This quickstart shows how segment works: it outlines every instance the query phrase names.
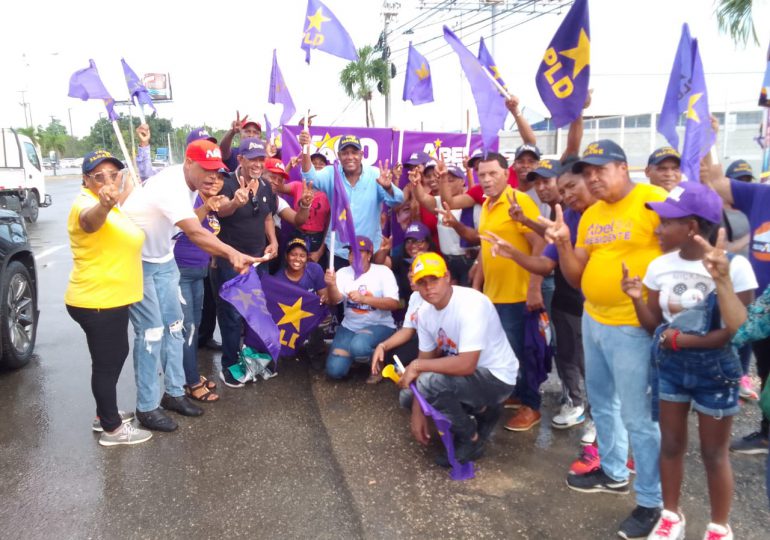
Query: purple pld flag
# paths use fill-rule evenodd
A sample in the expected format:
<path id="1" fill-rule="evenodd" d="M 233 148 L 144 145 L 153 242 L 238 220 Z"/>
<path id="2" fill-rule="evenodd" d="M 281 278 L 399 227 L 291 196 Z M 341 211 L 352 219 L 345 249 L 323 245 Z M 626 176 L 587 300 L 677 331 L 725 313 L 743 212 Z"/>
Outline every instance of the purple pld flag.
<path id="1" fill-rule="evenodd" d="M 479 43 L 479 49 L 478 58 L 480 62 L 490 73 L 501 86 L 507 89 L 506 85 L 499 71 L 496 63 L 492 57 L 485 44 L 483 37 L 481 37 Z"/>
<path id="2" fill-rule="evenodd" d="M 352 61 L 358 61 L 357 51 L 349 34 L 334 14 L 319 0 L 309 0 L 306 15 L 306 22 L 303 27 L 303 36 L 301 48 L 306 51 L 305 61 L 309 64 L 311 48 Z"/>
<path id="3" fill-rule="evenodd" d="M 109 93 L 103 84 L 100 78 L 94 60 L 89 60 L 89 67 L 77 71 L 70 77 L 68 96 L 84 100 L 95 99 L 100 99 L 104 102 L 108 116 L 111 121 L 117 121 L 119 117 L 114 110 L 114 100 Z"/>
<path id="4" fill-rule="evenodd" d="M 156 109 L 148 91 L 136 74 L 125 61 L 123 58 L 121 61 L 129 93 L 130 98 L 134 99 L 135 98 L 140 107 L 147 104 L 154 112 Z"/>
<path id="5" fill-rule="evenodd" d="M 353 267 L 355 279 L 363 274 L 363 265 L 354 227 L 353 219 L 346 190 L 342 179 L 341 166 L 337 160 L 333 161 L 334 173 L 334 184 L 333 195 L 331 203 L 331 229 L 337 234 L 337 241 L 344 245 L 349 245 L 353 255 L 352 267 Z"/>
<path id="6" fill-rule="evenodd" d="M 274 131 L 271 123 L 266 113 L 262 116 L 264 117 L 265 132 L 266 142 L 270 142 L 273 136 Z"/>
<path id="7" fill-rule="evenodd" d="M 767 55 L 767 64 L 765 73 L 760 94 L 759 102 L 759 106 L 770 107 L 770 46 L 769 44 Z"/>
<path id="8" fill-rule="evenodd" d="M 459 463 L 455 457 L 453 437 L 451 431 L 451 422 L 441 413 L 429 404 L 419 392 L 415 383 L 411 383 L 410 387 L 422 410 L 424 415 L 433 419 L 442 442 L 446 448 L 448 460 L 451 466 L 450 477 L 454 480 L 465 480 L 474 478 L 474 467 L 473 462 L 469 461 L 464 464 Z"/>
<path id="9" fill-rule="evenodd" d="M 432 80 L 430 68 L 428 61 L 414 48 L 411 42 L 409 44 L 408 56 L 402 101 L 411 101 L 413 105 L 418 105 L 433 102 L 433 97 Z"/>
<path id="10" fill-rule="evenodd" d="M 269 91 L 268 102 L 272 104 L 279 104 L 283 105 L 283 111 L 280 118 L 280 124 L 286 124 L 295 115 L 296 108 L 290 94 L 283 77 L 277 61 L 276 49 L 274 49 Z"/>
<path id="11" fill-rule="evenodd" d="M 690 35 L 688 26 L 685 22 L 682 28 L 682 32 L 672 68 L 666 93 L 658 124 L 658 130 L 666 139 L 673 148 L 679 149 L 679 136 L 676 130 L 681 115 L 687 110 L 689 99 L 689 90 L 691 85 L 693 68 L 692 61 L 692 47 L 693 41 Z"/>
<path id="12" fill-rule="evenodd" d="M 551 113 L 554 124 L 558 127 L 565 126 L 581 116 L 588 92 L 590 73 L 590 34 L 588 0 L 576 0 L 548 46 L 536 75 L 536 85 L 542 100 Z"/>
<path id="13" fill-rule="evenodd" d="M 478 114 L 484 149 L 489 152 L 497 138 L 499 131 L 503 129 L 506 117 L 508 113 L 504 100 L 494 84 L 484 71 L 486 68 L 482 66 L 478 59 L 465 47 L 459 39 L 448 27 L 444 25 L 444 36 L 446 40 L 457 54 L 462 68 L 471 87 Z"/>
<path id="14" fill-rule="evenodd" d="M 250 268 L 247 273 L 239 275 L 223 284 L 220 289 L 219 294 L 221 298 L 232 304 L 245 320 L 247 325 L 275 362 L 278 358 L 281 350 L 279 329 L 272 317 L 268 307 L 259 276 L 254 268 Z"/>
<path id="15" fill-rule="evenodd" d="M 288 356 L 296 354 L 296 346 L 302 344 L 308 334 L 320 324 L 328 314 L 326 306 L 321 304 L 317 295 L 288 282 L 270 275 L 265 275 L 261 280 L 267 302 L 267 306 L 280 332 L 281 355 Z"/>

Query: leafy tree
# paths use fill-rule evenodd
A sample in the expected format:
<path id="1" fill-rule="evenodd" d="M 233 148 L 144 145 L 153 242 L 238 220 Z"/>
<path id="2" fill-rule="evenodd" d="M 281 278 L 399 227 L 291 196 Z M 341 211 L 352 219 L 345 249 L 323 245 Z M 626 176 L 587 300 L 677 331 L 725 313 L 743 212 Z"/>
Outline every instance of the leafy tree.
<path id="1" fill-rule="evenodd" d="M 717 0 L 716 11 L 717 20 L 720 31 L 728 33 L 735 42 L 741 44 L 746 45 L 751 37 L 755 44 L 760 45 L 756 32 L 752 16 L 752 0 Z"/>
<path id="2" fill-rule="evenodd" d="M 371 107 L 371 103 L 374 87 L 380 87 L 383 94 L 389 94 L 390 80 L 387 63 L 383 58 L 376 56 L 376 52 L 372 46 L 366 46 L 358 50 L 359 60 L 349 63 L 340 74 L 340 82 L 347 96 L 355 100 L 364 101 L 366 114 L 366 127 L 374 126 L 374 119 Z"/>
<path id="3" fill-rule="evenodd" d="M 26 127 L 22 128 L 20 127 L 15 130 L 20 134 L 24 135 L 30 138 L 30 139 L 34 144 L 39 146 L 38 133 L 36 127 Z"/>

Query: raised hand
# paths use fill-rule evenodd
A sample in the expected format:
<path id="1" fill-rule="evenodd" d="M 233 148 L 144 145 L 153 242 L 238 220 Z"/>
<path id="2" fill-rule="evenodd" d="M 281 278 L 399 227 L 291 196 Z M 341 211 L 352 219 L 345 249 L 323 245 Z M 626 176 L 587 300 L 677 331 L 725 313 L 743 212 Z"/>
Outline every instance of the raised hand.
<path id="1" fill-rule="evenodd" d="M 507 108 L 514 116 L 518 115 L 520 102 L 519 97 L 511 95 L 510 97 L 505 100 L 505 104 Z"/>
<path id="2" fill-rule="evenodd" d="M 332 286 L 336 287 L 336 274 L 335 270 L 327 269 L 324 275 L 324 281 L 327 285 L 328 286 Z"/>
<path id="3" fill-rule="evenodd" d="M 436 173 L 438 178 L 445 177 L 448 173 L 447 166 L 442 153 L 438 152 L 436 169 Z"/>
<path id="4" fill-rule="evenodd" d="M 303 178 L 302 182 L 303 190 L 299 202 L 300 208 L 304 208 L 309 209 L 311 205 L 314 196 L 313 185 L 312 181 L 307 182 Z"/>
<path id="5" fill-rule="evenodd" d="M 551 220 L 541 216 L 537 217 L 539 221 L 546 226 L 545 234 L 545 238 L 550 244 L 569 243 L 570 241 L 570 232 L 568 227 L 564 221 L 562 208 L 560 204 L 555 204 L 555 220 Z"/>
<path id="6" fill-rule="evenodd" d="M 422 171 L 420 167 L 415 167 L 408 171 L 408 179 L 411 185 L 415 187 L 421 185 L 422 179 Z"/>
<path id="7" fill-rule="evenodd" d="M 249 198 L 249 189 L 245 180 L 240 174 L 238 177 L 239 186 L 241 186 L 235 191 L 233 199 L 239 207 L 243 206 L 248 202 Z"/>
<path id="8" fill-rule="evenodd" d="M 443 225 L 449 227 L 454 227 L 458 222 L 451 210 L 447 202 L 442 202 L 442 208 L 437 208 L 436 211 L 440 218 Z"/>
<path id="9" fill-rule="evenodd" d="M 301 156 L 294 156 L 290 158 L 285 170 L 286 170 L 287 173 L 293 169 L 299 163 L 300 157 Z"/>
<path id="10" fill-rule="evenodd" d="M 711 246 L 706 240 L 699 235 L 694 236 L 695 241 L 703 248 L 704 252 L 703 263 L 710 275 L 716 280 L 730 280 L 729 269 L 729 261 L 726 250 L 727 244 L 725 228 L 720 228 L 718 232 L 717 240 L 715 246 Z"/>
<path id="11" fill-rule="evenodd" d="M 240 117 L 239 111 L 236 111 L 236 119 L 231 122 L 231 131 L 234 133 L 238 133 L 246 123 L 248 118 L 247 114 L 242 120 Z"/>
<path id="12" fill-rule="evenodd" d="M 398 180 L 401 176 L 403 171 L 403 167 L 402 163 L 398 162 L 396 162 L 392 168 L 392 174 L 394 179 Z"/>
<path id="13" fill-rule="evenodd" d="M 526 223 L 528 219 L 521 207 L 517 201 L 516 192 L 514 189 L 511 196 L 511 192 L 506 194 L 509 204 L 509 215 L 513 221 L 524 224 Z"/>
<path id="14" fill-rule="evenodd" d="M 311 137 L 309 131 L 303 129 L 300 133 L 298 137 L 298 141 L 301 146 L 303 149 L 311 143 Z"/>
<path id="15" fill-rule="evenodd" d="M 102 186 L 98 193 L 99 201 L 100 205 L 105 208 L 110 209 L 115 206 L 118 200 L 120 194 L 117 186 L 113 183 L 109 183 Z"/>
<path id="16" fill-rule="evenodd" d="M 630 277 L 628 268 L 624 262 L 622 262 L 622 274 L 621 287 L 624 293 L 632 299 L 635 300 L 639 300 L 643 298 L 643 287 L 641 278 L 638 276 Z"/>
<path id="17" fill-rule="evenodd" d="M 392 186 L 392 172 L 389 166 L 389 160 L 385 159 L 384 167 L 382 161 L 378 162 L 379 173 L 380 172 L 379 176 L 377 179 L 378 184 L 386 190 L 390 190 Z"/>
<path id="18" fill-rule="evenodd" d="M 389 253 L 392 248 L 392 238 L 390 237 L 383 236 L 381 242 L 381 244 L 379 250 L 384 252 Z"/>
<path id="19" fill-rule="evenodd" d="M 148 146 L 150 143 L 150 139 L 151 135 L 150 128 L 148 124 L 142 124 L 137 127 L 135 131 L 139 142 L 139 146 Z"/>
<path id="20" fill-rule="evenodd" d="M 470 157 L 466 155 L 463 155 L 462 160 L 463 169 L 468 170 L 469 168 L 469 163 Z"/>

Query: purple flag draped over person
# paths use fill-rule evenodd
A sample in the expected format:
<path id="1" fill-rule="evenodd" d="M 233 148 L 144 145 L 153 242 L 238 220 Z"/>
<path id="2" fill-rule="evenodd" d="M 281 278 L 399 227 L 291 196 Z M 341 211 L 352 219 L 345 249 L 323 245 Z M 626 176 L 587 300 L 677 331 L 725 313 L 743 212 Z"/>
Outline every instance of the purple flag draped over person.
<path id="1" fill-rule="evenodd" d="M 126 62 L 123 58 L 121 61 L 125 77 L 129 92 L 130 98 L 135 98 L 140 107 L 147 105 L 156 111 L 155 107 L 148 91 L 136 74 Z"/>
<path id="2" fill-rule="evenodd" d="M 91 99 L 102 99 L 107 110 L 108 116 L 111 121 L 115 121 L 120 118 L 114 110 L 114 100 L 109 93 L 103 84 L 100 78 L 94 61 L 90 58 L 89 63 L 89 67 L 76 71 L 70 78 L 68 96 L 81 99 L 85 101 Z"/>
<path id="3" fill-rule="evenodd" d="M 409 42 L 408 56 L 403 94 L 403 101 L 411 101 L 413 105 L 418 105 L 435 101 L 433 95 L 431 71 L 428 61 L 412 46 L 412 42 Z"/>
<path id="4" fill-rule="evenodd" d="M 536 86 L 543 102 L 551 113 L 555 127 L 562 127 L 570 123 L 582 115 L 583 107 L 588 96 L 590 73 L 590 37 L 588 0 L 576 0 L 573 4 L 546 50 L 536 76 Z"/>
<path id="5" fill-rule="evenodd" d="M 337 241 L 341 242 L 345 245 L 349 245 L 353 255 L 352 266 L 354 270 L 354 275 L 356 279 L 363 273 L 363 267 L 360 250 L 356 240 L 356 234 L 347 194 L 341 177 L 339 161 L 335 160 L 333 165 L 334 171 L 334 178 L 333 195 L 331 203 L 331 226 L 332 230 L 337 236 Z"/>
<path id="6" fill-rule="evenodd" d="M 767 65 L 763 81 L 759 100 L 758 105 L 764 107 L 770 107 L 770 46 L 769 44 L 767 55 Z"/>
<path id="7" fill-rule="evenodd" d="M 443 26 L 445 39 L 457 54 L 462 68 L 471 87 L 478 113 L 481 133 L 485 152 L 490 151 L 498 137 L 498 133 L 503 128 L 508 111 L 504 100 L 495 85 L 485 72 L 485 68 L 479 61 L 462 43 L 459 39 L 448 27 Z"/>
<path id="8" fill-rule="evenodd" d="M 273 359 L 277 361 L 281 351 L 280 333 L 268 307 L 259 276 L 254 268 L 250 268 L 247 273 L 239 275 L 223 284 L 220 289 L 219 294 L 221 298 L 232 304 L 245 320 L 249 327 Z"/>
<path id="9" fill-rule="evenodd" d="M 479 43 L 479 49 L 478 58 L 480 62 L 490 73 L 499 84 L 507 90 L 507 86 L 502 78 L 495 61 L 492 57 L 485 44 L 483 37 L 481 37 Z"/>
<path id="10" fill-rule="evenodd" d="M 319 0 L 308 0 L 308 5 L 306 15 L 307 22 L 304 26 L 301 48 L 306 51 L 305 61 L 310 64 L 310 50 L 314 49 L 352 61 L 358 61 L 357 50 L 350 36 L 337 17 Z"/>
<path id="11" fill-rule="evenodd" d="M 276 49 L 274 49 L 269 91 L 268 102 L 272 104 L 279 104 L 283 105 L 283 111 L 279 121 L 281 125 L 288 123 L 296 112 L 296 108 L 290 94 L 277 61 L 277 56 Z"/>

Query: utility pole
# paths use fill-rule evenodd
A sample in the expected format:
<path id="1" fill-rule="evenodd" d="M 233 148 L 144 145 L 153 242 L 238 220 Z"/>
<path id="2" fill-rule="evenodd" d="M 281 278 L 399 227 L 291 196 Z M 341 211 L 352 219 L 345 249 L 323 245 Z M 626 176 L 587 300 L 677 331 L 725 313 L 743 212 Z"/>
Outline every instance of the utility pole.
<path id="1" fill-rule="evenodd" d="M 389 23 L 397 17 L 401 5 L 396 2 L 391 2 L 384 0 L 383 3 L 382 13 L 384 20 L 382 51 L 383 57 L 386 63 L 388 82 L 388 90 L 385 96 L 385 127 L 390 127 L 391 94 L 390 80 L 391 74 L 390 51 L 388 43 L 388 35 Z"/>
<path id="2" fill-rule="evenodd" d="M 73 129 L 71 111 L 73 109 L 69 108 L 68 109 L 69 124 L 70 130 L 70 136 L 75 137 Z"/>
<path id="3" fill-rule="evenodd" d="M 24 109 L 25 121 L 25 125 L 28 129 L 30 127 L 30 123 L 28 119 L 27 110 L 27 108 L 28 104 L 25 97 L 27 91 L 23 90 L 21 91 L 16 91 L 21 94 L 21 98 L 22 100 L 20 104 L 23 108 Z"/>

